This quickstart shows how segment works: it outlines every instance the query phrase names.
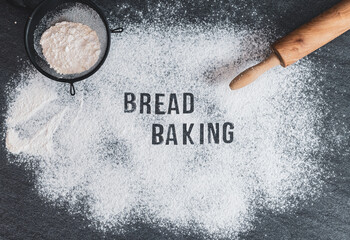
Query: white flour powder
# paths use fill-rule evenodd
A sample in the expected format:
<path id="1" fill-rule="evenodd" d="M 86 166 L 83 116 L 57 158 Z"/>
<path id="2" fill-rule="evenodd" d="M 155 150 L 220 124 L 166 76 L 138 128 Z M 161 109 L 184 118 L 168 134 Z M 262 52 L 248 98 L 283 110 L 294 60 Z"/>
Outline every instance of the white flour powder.
<path id="1" fill-rule="evenodd" d="M 72 212 L 81 212 L 99 228 L 103 230 L 123 231 L 125 226 L 140 218 L 144 223 L 171 229 L 176 232 L 190 230 L 209 237 L 235 237 L 238 233 L 250 230 L 257 211 L 264 209 L 280 212 L 292 210 L 300 203 L 316 197 L 323 184 L 319 177 L 324 173 L 319 164 L 320 159 L 314 158 L 320 150 L 319 126 L 322 115 L 318 108 L 323 104 L 319 96 L 307 93 L 317 81 L 311 74 L 310 64 L 305 60 L 287 69 L 277 68 L 267 73 L 247 87 L 235 92 L 229 90 L 228 83 L 240 71 L 262 59 L 267 53 L 268 43 L 263 34 L 221 26 L 196 27 L 192 26 L 165 29 L 151 28 L 142 25 L 129 30 L 117 37 L 113 37 L 110 55 L 103 67 L 93 77 L 76 84 L 77 96 L 71 97 L 67 92 L 67 86 L 47 79 L 34 70 L 28 70 L 21 78 L 21 83 L 13 93 L 7 117 L 7 146 L 10 152 L 9 158 L 12 163 L 26 163 L 37 175 L 36 187 L 42 197 L 53 203 L 68 203 Z M 233 143 L 177 146 L 151 145 L 151 127 L 153 123 L 173 124 L 232 121 L 235 125 Z M 195 111 L 191 114 L 156 115 L 152 114 L 124 113 L 123 104 L 123 92 L 144 93 L 175 93 L 192 92 L 195 97 Z M 193 135 L 198 135 L 198 129 L 194 129 Z"/>
<path id="2" fill-rule="evenodd" d="M 42 47 L 42 51 L 45 58 L 51 67 L 57 72 L 61 74 L 75 74 L 83 72 L 90 69 L 98 60 L 101 51 L 99 39 L 96 32 L 89 27 L 80 23 L 69 22 L 63 21 L 64 22 L 57 23 L 44 32 L 41 38 L 40 43 Z"/>

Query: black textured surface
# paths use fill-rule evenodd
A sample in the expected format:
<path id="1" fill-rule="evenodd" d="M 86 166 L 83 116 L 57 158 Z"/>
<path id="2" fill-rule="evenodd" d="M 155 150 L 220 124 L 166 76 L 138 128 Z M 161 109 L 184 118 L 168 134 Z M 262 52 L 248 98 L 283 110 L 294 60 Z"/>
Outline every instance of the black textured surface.
<path id="1" fill-rule="evenodd" d="M 346 129 L 350 129 L 350 57 L 350 31 L 308 57 L 315 65 L 322 66 L 320 71 L 314 72 L 324 79 L 321 83 L 324 97 L 329 104 L 329 113 L 326 118 L 324 138 L 328 140 L 324 147 L 329 150 L 324 162 L 334 171 L 335 177 L 329 180 L 324 190 L 326 194 L 311 205 L 307 205 L 292 213 L 279 214 L 270 212 L 261 212 L 254 230 L 241 235 L 241 239 L 350 239 L 350 185 L 349 134 Z M 175 235 L 167 231 L 140 224 L 132 227 L 136 228 L 125 235 L 115 235 L 111 232 L 103 234 L 89 227 L 89 223 L 81 216 L 69 214 L 64 207 L 54 207 L 39 198 L 34 188 L 34 177 L 32 173 L 19 166 L 12 165 L 8 163 L 4 145 L 4 138 L 2 138 L 0 150 L 0 239 L 146 239 L 201 239 L 201 236 L 191 235 Z M 335 0 L 300 0 L 286 1 L 274 0 L 256 1 L 252 0 L 242 1 L 177 1 L 178 10 L 168 14 L 158 14 L 156 21 L 174 21 L 178 19 L 190 23 L 216 23 L 226 21 L 257 29 L 264 27 L 272 30 L 277 33 L 272 39 L 282 36 L 339 1 Z M 6 95 L 4 89 L 11 76 L 18 73 L 21 66 L 28 61 L 23 44 L 24 25 L 31 11 L 9 5 L 5 0 L 0 0 L 1 13 L 0 18 L 0 83 L 1 123 L 3 123 L 6 109 Z M 152 20 L 154 7 L 159 1 L 124 0 L 116 1 L 101 0 L 95 2 L 102 7 L 107 16 L 120 22 L 138 23 L 145 19 Z M 168 0 L 165 4 L 170 6 L 176 3 Z M 136 15 L 136 10 L 143 13 Z M 125 8 L 119 9 L 122 4 Z"/>

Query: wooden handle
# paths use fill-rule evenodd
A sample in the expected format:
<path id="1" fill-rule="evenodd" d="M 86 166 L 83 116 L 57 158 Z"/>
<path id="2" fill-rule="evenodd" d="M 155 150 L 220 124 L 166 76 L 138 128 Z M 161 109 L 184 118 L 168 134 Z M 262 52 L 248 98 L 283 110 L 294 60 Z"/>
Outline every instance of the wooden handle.
<path id="1" fill-rule="evenodd" d="M 350 29 L 350 0 L 344 0 L 312 20 L 308 23 L 295 30 L 272 45 L 273 50 L 279 58 L 282 66 L 286 67 L 302 58 L 326 44 Z"/>
<path id="2" fill-rule="evenodd" d="M 261 75 L 270 69 L 280 64 L 280 61 L 278 57 L 273 53 L 266 59 L 266 60 L 254 66 L 249 68 L 240 74 L 230 82 L 230 87 L 232 90 L 236 90 L 245 86 L 249 84 L 259 77 Z"/>
<path id="3" fill-rule="evenodd" d="M 271 47 L 274 52 L 267 60 L 245 71 L 232 80 L 229 87 L 233 90 L 241 88 L 252 82 L 270 68 L 280 64 L 284 67 L 286 67 L 302 58 L 326 44 L 350 29 L 350 0 L 344 0 L 312 20 L 308 23 L 295 30 L 286 36 L 275 42 Z"/>

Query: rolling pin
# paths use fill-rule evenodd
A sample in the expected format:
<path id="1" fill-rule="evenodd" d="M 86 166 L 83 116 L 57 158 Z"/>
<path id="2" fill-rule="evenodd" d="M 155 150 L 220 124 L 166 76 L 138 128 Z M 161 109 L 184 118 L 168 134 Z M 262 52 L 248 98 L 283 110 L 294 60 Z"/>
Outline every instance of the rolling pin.
<path id="1" fill-rule="evenodd" d="M 279 65 L 286 67 L 290 65 L 326 44 L 350 29 L 350 0 L 343 0 L 330 9 L 310 21 L 272 44 L 271 48 L 272 52 L 266 60 L 244 71 L 231 81 L 230 88 L 234 90 L 244 87 L 252 82 L 265 72 L 274 67 Z"/>

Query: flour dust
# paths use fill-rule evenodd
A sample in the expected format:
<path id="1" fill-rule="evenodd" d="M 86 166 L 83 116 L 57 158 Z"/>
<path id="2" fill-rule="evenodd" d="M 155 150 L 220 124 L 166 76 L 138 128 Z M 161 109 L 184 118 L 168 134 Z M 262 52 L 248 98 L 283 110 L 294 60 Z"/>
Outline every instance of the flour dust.
<path id="1" fill-rule="evenodd" d="M 268 41 L 263 32 L 256 32 L 225 26 L 188 26 L 176 28 L 151 28 L 140 25 L 128 29 L 120 36 L 113 36 L 111 52 L 104 66 L 92 77 L 76 84 L 77 95 L 73 97 L 68 94 L 66 85 L 48 80 L 32 68 L 21 75 L 19 85 L 15 91 L 9 89 L 11 97 L 6 123 L 6 142 L 9 152 L 9 161 L 15 164 L 25 164 L 36 173 L 36 188 L 42 197 L 55 204 L 68 204 L 71 211 L 83 214 L 97 227 L 103 231 L 111 230 L 121 232 L 136 219 L 177 232 L 196 232 L 212 238 L 233 237 L 252 228 L 257 212 L 264 209 L 280 212 L 290 211 L 318 195 L 322 187 L 321 177 L 324 171 L 320 165 L 320 159 L 314 157 L 321 151 L 318 131 L 320 126 L 322 99 L 310 89 L 317 80 L 312 74 L 312 66 L 306 59 L 286 69 L 278 67 L 263 75 L 260 79 L 243 89 L 233 92 L 228 87 L 230 80 L 243 69 L 256 63 L 268 54 Z M 229 144 L 151 145 L 151 128 L 153 123 L 170 124 L 220 122 L 229 121 L 234 123 L 234 142 Z M 195 111 L 191 114 L 181 114 L 161 115 L 133 113 L 124 113 L 124 92 L 141 93 L 193 93 L 195 97 Z M 192 136 L 198 136 L 199 129 L 195 128 Z"/>

